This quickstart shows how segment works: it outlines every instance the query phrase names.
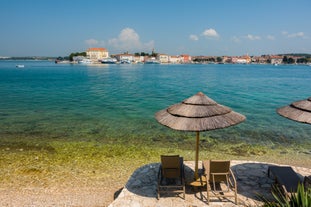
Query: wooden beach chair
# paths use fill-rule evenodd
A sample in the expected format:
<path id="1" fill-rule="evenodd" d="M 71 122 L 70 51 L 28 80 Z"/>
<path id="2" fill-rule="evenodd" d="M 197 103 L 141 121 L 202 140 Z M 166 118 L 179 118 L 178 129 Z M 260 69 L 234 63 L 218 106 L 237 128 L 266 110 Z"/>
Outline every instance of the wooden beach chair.
<path id="1" fill-rule="evenodd" d="M 160 198 L 160 194 L 164 192 L 172 191 L 174 193 L 183 193 L 183 197 L 185 200 L 185 186 L 184 169 L 183 158 L 178 155 L 161 155 L 161 164 L 159 168 L 158 177 L 158 199 Z"/>
<path id="2" fill-rule="evenodd" d="M 214 160 L 205 160 L 207 161 L 203 161 L 203 167 L 204 173 L 206 177 L 207 183 L 207 197 L 208 205 L 210 202 L 210 198 L 213 197 L 221 198 L 234 197 L 234 203 L 237 204 L 237 185 L 235 177 L 230 167 L 230 161 Z"/>
<path id="3" fill-rule="evenodd" d="M 289 166 L 269 166 L 268 169 L 268 174 L 269 178 L 272 174 L 274 181 L 273 187 L 279 190 L 277 191 L 281 193 L 287 198 L 290 198 L 291 193 L 296 193 L 297 191 L 298 185 L 299 183 L 303 184 L 301 180 L 294 170 Z"/>
<path id="4" fill-rule="evenodd" d="M 304 183 L 303 181 L 305 189 L 311 189 L 311 175 L 309 176 L 305 176 L 304 179 Z"/>

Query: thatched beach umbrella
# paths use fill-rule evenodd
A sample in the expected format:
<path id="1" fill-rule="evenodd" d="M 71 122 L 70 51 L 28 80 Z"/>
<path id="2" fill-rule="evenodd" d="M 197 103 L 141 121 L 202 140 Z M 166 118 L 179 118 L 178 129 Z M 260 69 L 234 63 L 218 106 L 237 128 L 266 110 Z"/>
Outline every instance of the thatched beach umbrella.
<path id="1" fill-rule="evenodd" d="M 195 169 L 195 179 L 199 178 L 198 177 L 198 164 L 199 142 L 199 132 L 213 130 L 217 129 L 224 128 L 235 125 L 245 120 L 245 116 L 242 115 L 233 111 L 229 108 L 225 106 L 219 104 L 205 95 L 201 91 L 195 95 L 185 100 L 180 103 L 175 104 L 163 110 L 157 112 L 155 115 L 156 120 L 163 125 L 176 130 L 185 131 L 191 131 L 196 132 L 196 146 Z"/>
<path id="2" fill-rule="evenodd" d="M 311 97 L 307 98 L 309 99 L 294 102 L 287 106 L 282 107 L 278 109 L 277 108 L 277 113 L 281 115 L 282 116 L 295 121 L 304 123 L 311 124 Z"/>

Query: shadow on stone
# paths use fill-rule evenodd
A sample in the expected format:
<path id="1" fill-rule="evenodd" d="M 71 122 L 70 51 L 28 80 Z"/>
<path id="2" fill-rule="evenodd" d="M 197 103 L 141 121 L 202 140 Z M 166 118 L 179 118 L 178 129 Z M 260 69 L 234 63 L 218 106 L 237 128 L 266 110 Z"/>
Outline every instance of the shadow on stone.
<path id="1" fill-rule="evenodd" d="M 156 191 L 157 187 L 157 176 L 160 163 L 152 163 L 143 166 L 135 170 L 128 181 L 125 186 L 126 189 L 132 193 L 142 196 L 147 197 L 156 197 L 157 193 Z"/>
<path id="2" fill-rule="evenodd" d="M 235 165 L 231 167 L 232 170 L 235 175 L 237 181 L 238 191 L 238 195 L 251 199 L 255 201 L 260 201 L 262 200 L 258 196 L 262 196 L 268 199 L 272 198 L 271 189 L 271 184 L 273 183 L 273 179 L 269 178 L 268 175 L 268 170 L 269 164 L 257 163 L 253 162 L 255 163 L 244 163 Z"/>
<path id="3" fill-rule="evenodd" d="M 120 194 L 124 188 L 121 188 L 115 192 L 114 195 L 114 200 L 117 199 Z"/>
<path id="4" fill-rule="evenodd" d="M 142 196 L 147 197 L 152 197 L 156 198 L 157 196 L 158 175 L 160 164 L 161 163 L 152 163 L 143 166 L 135 170 L 128 181 L 125 186 L 126 189 L 132 193 Z M 185 175 L 186 185 L 188 178 L 193 179 L 194 172 L 191 168 L 186 165 L 184 166 L 185 170 Z M 192 191 L 189 191 L 187 187 L 186 188 L 186 193 Z"/>
<path id="5" fill-rule="evenodd" d="M 194 183 L 194 161 L 184 161 L 185 167 L 186 193 L 186 199 L 179 198 L 178 194 L 174 195 L 173 194 L 169 195 L 161 194 L 161 199 L 157 199 L 157 181 L 160 163 L 153 163 L 142 166 L 134 171 L 124 188 L 119 190 L 115 193 L 115 197 L 119 197 L 115 201 L 115 206 L 121 206 L 126 202 L 130 201 L 136 204 L 139 203 L 144 203 L 145 206 L 164 206 L 161 204 L 169 202 L 174 206 L 235 206 L 233 200 L 228 198 L 219 200 L 218 198 L 211 200 L 210 204 L 207 204 L 206 186 L 196 187 L 189 185 Z M 268 167 L 272 165 L 276 165 L 278 164 L 255 162 L 257 161 L 240 161 L 232 160 L 231 164 L 231 168 L 237 180 L 238 196 L 238 206 L 262 206 L 263 202 L 262 197 L 269 200 L 273 198 L 271 191 L 271 185 L 274 181 L 273 178 L 268 177 Z M 306 176 L 311 174 L 311 169 L 292 166 L 295 172 L 300 176 Z"/>

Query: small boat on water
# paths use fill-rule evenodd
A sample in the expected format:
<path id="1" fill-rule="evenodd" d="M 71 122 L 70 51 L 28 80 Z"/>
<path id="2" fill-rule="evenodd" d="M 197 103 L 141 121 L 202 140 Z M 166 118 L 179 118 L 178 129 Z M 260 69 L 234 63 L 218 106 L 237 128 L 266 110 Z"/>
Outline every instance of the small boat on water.
<path id="1" fill-rule="evenodd" d="M 24 68 L 26 66 L 19 64 L 15 66 L 18 68 Z"/>
<path id="2" fill-rule="evenodd" d="M 117 59 L 115 58 L 105 58 L 101 60 L 101 63 L 104 64 L 116 64 L 117 63 Z"/>
<path id="3" fill-rule="evenodd" d="M 131 64 L 131 61 L 127 59 L 124 59 L 119 62 L 122 64 Z"/>
<path id="4" fill-rule="evenodd" d="M 160 62 L 156 60 L 149 60 L 144 63 L 146 64 L 160 64 Z"/>
<path id="5" fill-rule="evenodd" d="M 159 61 L 154 58 L 152 58 L 147 60 L 146 59 L 145 64 L 160 64 L 160 61 Z"/>
<path id="6" fill-rule="evenodd" d="M 92 64 L 92 61 L 89 59 L 81 59 L 83 60 L 79 60 L 78 63 L 81 64 Z"/>

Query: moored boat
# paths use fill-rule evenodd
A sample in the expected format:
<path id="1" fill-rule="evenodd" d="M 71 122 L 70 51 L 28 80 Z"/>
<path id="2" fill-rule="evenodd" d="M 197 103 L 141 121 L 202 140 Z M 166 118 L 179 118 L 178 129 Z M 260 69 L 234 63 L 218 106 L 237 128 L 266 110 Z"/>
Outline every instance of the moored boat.
<path id="1" fill-rule="evenodd" d="M 92 61 L 89 59 L 81 59 L 83 60 L 79 60 L 78 63 L 81 64 L 92 64 Z"/>
<path id="2" fill-rule="evenodd" d="M 146 59 L 145 64 L 160 64 L 160 61 L 159 61 L 154 58 L 152 58 L 147 60 Z"/>
<path id="3" fill-rule="evenodd" d="M 127 59 L 124 59 L 119 62 L 122 64 L 131 64 L 131 61 Z"/>
<path id="4" fill-rule="evenodd" d="M 101 63 L 104 64 L 116 64 L 117 63 L 117 59 L 115 58 L 105 58 L 101 60 Z"/>

